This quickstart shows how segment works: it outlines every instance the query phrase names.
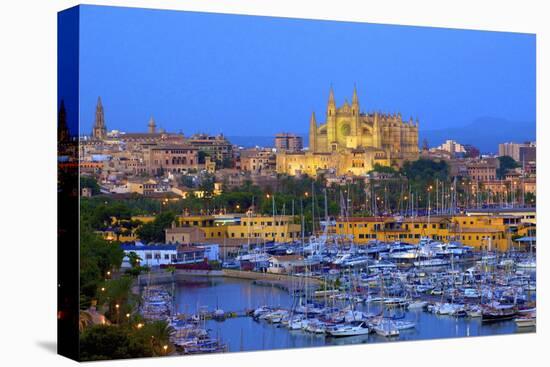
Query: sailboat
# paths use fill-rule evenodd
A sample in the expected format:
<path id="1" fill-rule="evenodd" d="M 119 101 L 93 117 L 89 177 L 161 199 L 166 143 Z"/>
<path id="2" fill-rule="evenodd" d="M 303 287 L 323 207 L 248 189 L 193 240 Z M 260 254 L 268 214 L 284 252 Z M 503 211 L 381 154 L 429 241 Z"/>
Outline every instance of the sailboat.
<path id="1" fill-rule="evenodd" d="M 536 260 L 533 255 L 532 248 L 532 241 L 530 241 L 530 247 L 529 258 L 523 261 L 518 262 L 516 265 L 517 268 L 535 269 L 536 267 Z"/>

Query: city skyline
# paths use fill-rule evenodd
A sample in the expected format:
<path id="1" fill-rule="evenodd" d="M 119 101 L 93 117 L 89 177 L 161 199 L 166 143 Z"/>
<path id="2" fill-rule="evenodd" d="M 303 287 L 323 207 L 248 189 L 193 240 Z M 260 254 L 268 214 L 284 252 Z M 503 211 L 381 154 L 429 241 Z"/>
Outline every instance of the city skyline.
<path id="1" fill-rule="evenodd" d="M 535 124 L 535 35 L 325 21 L 181 12 L 159 12 L 152 10 L 83 6 L 81 12 L 80 120 L 84 135 L 91 131 L 95 104 L 100 94 L 105 103 L 107 128 L 128 131 L 143 131 L 150 117 L 154 117 L 159 127 L 171 131 L 221 133 L 230 136 L 267 136 L 281 131 L 306 132 L 311 111 L 323 117 L 330 86 L 334 88 L 337 105 L 349 100 L 356 85 L 362 110 L 402 114 L 404 119 L 419 117 L 421 130 L 435 130 L 465 126 L 484 116 Z M 206 21 L 210 28 L 200 27 Z"/>

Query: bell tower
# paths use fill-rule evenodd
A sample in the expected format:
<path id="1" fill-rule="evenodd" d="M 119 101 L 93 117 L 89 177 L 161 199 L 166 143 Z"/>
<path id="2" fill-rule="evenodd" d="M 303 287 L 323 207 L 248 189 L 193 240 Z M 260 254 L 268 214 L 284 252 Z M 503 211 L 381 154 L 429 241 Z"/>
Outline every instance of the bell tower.
<path id="1" fill-rule="evenodd" d="M 329 145 L 337 141 L 336 132 L 336 107 L 333 89 L 331 84 L 329 98 L 327 106 L 327 115 L 326 119 L 327 123 L 327 144 Z"/>
<path id="2" fill-rule="evenodd" d="M 153 134 L 156 133 L 156 124 L 153 118 L 154 117 L 151 117 L 148 124 L 148 130 L 149 134 Z"/>
<path id="3" fill-rule="evenodd" d="M 356 86 L 354 86 L 353 97 L 352 96 L 351 117 L 352 121 L 351 122 L 351 127 L 350 131 L 352 136 L 356 137 L 359 135 L 360 129 L 359 119 L 360 109 L 357 92 Z"/>
<path id="4" fill-rule="evenodd" d="M 317 126 L 316 120 L 314 111 L 313 111 L 310 119 L 309 138 L 309 151 L 314 152 L 318 151 L 317 150 L 316 142 Z"/>
<path id="5" fill-rule="evenodd" d="M 104 110 L 102 104 L 101 97 L 98 97 L 96 108 L 94 124 L 92 133 L 92 137 L 95 139 L 101 140 L 105 138 L 107 133 L 107 129 L 105 123 L 104 114 Z"/>

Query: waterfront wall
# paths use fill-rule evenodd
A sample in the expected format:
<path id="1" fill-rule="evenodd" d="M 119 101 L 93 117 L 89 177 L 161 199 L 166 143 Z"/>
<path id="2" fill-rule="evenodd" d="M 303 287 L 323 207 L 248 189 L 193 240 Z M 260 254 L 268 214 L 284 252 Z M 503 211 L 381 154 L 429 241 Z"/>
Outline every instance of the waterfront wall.
<path id="1" fill-rule="evenodd" d="M 245 279 L 254 280 L 258 280 L 271 282 L 280 281 L 292 281 L 296 282 L 304 277 L 300 277 L 289 275 L 281 274 L 265 273 L 246 271 L 237 270 L 231 269 L 223 269 L 223 274 L 227 277 Z M 313 278 L 309 278 L 308 282 L 315 284 L 319 284 L 322 282 L 320 280 Z"/>
<path id="2" fill-rule="evenodd" d="M 165 271 L 159 272 L 152 272 L 149 274 L 143 274 L 138 277 L 137 282 L 138 286 L 162 284 L 169 283 L 175 280 L 176 282 L 181 281 L 191 276 L 196 276 L 219 277 L 224 276 L 223 272 L 219 270 L 176 270 L 174 274 Z"/>
<path id="3" fill-rule="evenodd" d="M 152 285 L 170 283 L 175 280 L 177 282 L 193 276 L 220 277 L 236 278 L 241 279 L 255 280 L 269 282 L 296 282 L 304 278 L 295 276 L 282 274 L 264 273 L 229 269 L 217 270 L 197 270 L 179 269 L 174 272 L 174 274 L 165 271 L 153 272 L 149 274 L 143 274 L 138 277 L 137 282 L 137 286 Z M 308 281 L 311 284 L 321 284 L 323 281 L 313 278 L 309 278 Z"/>

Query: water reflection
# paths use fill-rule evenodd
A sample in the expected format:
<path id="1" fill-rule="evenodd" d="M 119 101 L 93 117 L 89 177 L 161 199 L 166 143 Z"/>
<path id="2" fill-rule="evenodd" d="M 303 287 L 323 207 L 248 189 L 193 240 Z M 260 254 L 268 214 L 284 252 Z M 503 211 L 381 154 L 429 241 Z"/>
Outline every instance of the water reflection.
<path id="1" fill-rule="evenodd" d="M 263 322 L 258 322 L 249 317 L 232 318 L 221 321 L 208 320 L 206 324 L 212 336 L 221 338 L 227 344 L 230 352 L 310 347 L 314 346 L 358 344 L 410 340 L 422 340 L 440 338 L 507 334 L 516 332 L 515 322 L 511 321 L 482 325 L 480 319 L 458 318 L 433 314 L 417 310 L 404 312 L 404 320 L 416 321 L 416 329 L 401 330 L 399 337 L 390 339 L 374 334 L 350 337 L 336 338 L 299 331 L 290 331 L 283 327 Z M 288 293 L 277 288 L 254 285 L 251 281 L 227 278 L 190 278 L 189 280 L 179 283 L 176 288 L 176 306 L 179 312 L 194 313 L 202 307 L 213 311 L 217 306 L 225 311 L 240 311 L 265 305 L 273 305 L 289 308 L 292 304 L 292 298 Z M 357 309 L 367 312 L 376 313 L 382 310 L 377 305 L 358 305 Z M 393 311 L 386 311 L 386 315 L 400 314 Z M 527 329 L 520 332 L 530 332 L 535 331 Z"/>

